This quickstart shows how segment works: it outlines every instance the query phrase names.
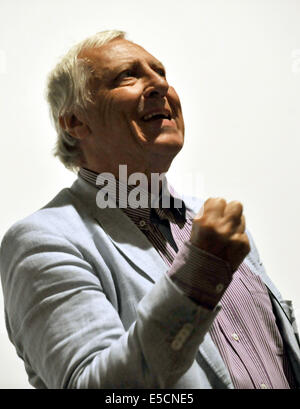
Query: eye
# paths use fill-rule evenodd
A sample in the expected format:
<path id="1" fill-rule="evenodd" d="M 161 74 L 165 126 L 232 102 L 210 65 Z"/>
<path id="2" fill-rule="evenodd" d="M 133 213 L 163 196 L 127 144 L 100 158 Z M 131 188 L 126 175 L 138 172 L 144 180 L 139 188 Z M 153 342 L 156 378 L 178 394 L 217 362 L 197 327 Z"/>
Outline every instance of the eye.
<path id="1" fill-rule="evenodd" d="M 134 70 L 130 69 L 127 69 L 123 71 L 118 75 L 118 78 L 119 80 L 125 78 L 134 77 L 135 75 Z"/>
<path id="2" fill-rule="evenodd" d="M 160 68 L 156 69 L 156 71 L 160 76 L 165 77 L 166 77 L 166 72 L 164 68 Z"/>

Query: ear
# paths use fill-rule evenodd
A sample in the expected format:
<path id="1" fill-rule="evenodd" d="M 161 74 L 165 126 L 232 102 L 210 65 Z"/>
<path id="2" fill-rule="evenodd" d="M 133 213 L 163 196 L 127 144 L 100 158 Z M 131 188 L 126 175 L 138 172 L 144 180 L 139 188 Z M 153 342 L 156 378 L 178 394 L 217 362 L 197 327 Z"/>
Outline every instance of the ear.
<path id="1" fill-rule="evenodd" d="M 66 114 L 62 116 L 59 117 L 59 122 L 61 127 L 69 134 L 73 137 L 77 139 L 81 140 L 85 139 L 90 135 L 91 131 L 89 127 L 84 121 L 83 118 L 79 119 L 78 116 L 73 113 L 69 114 Z"/>

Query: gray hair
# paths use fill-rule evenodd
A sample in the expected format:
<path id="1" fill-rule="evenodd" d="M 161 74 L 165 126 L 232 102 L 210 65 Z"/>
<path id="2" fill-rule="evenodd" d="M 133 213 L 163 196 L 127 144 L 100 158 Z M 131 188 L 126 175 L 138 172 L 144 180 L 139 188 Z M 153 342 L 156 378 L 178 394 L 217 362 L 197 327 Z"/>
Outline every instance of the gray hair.
<path id="1" fill-rule="evenodd" d="M 98 33 L 73 46 L 50 73 L 48 77 L 46 95 L 47 100 L 50 108 L 50 112 L 57 134 L 57 139 L 54 151 L 54 155 L 59 157 L 59 158 L 66 168 L 75 171 L 78 169 L 81 156 L 81 152 L 78 140 L 67 133 L 61 126 L 59 120 L 60 117 L 74 110 L 74 108 L 84 110 L 86 109 L 88 103 L 92 101 L 92 93 L 89 86 L 89 81 L 92 74 L 92 68 L 85 59 L 77 58 L 83 50 L 100 47 L 116 38 L 125 38 L 125 32 L 116 30 L 106 30 Z"/>

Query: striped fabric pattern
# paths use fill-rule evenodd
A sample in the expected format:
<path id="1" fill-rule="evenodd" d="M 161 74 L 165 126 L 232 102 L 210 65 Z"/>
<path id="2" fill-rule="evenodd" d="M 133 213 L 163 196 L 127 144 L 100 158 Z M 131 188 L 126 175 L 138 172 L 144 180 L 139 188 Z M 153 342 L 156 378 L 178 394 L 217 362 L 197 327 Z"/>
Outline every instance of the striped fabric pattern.
<path id="1" fill-rule="evenodd" d="M 267 288 L 259 277 L 250 270 L 246 264 L 242 263 L 230 282 L 226 276 L 226 268 L 224 274 L 225 291 L 220 295 L 222 308 L 218 314 L 210 330 L 210 334 L 220 353 L 230 373 L 235 389 L 287 389 L 295 387 L 292 372 L 284 351 L 284 347 L 281 336 L 277 327 Z M 156 224 L 151 223 L 150 208 L 143 208 L 133 209 L 129 207 L 122 209 L 145 235 L 166 263 L 170 268 L 171 278 L 189 295 L 195 291 L 206 293 L 212 292 L 206 282 L 183 270 L 176 272 L 177 265 L 184 265 L 185 252 L 189 241 L 194 214 L 187 211 L 185 221 L 181 222 L 176 221 L 172 212 L 168 209 L 156 209 L 158 216 L 169 221 L 171 231 L 178 248 L 178 254 L 166 239 Z M 78 175 L 91 184 L 96 185 L 97 173 L 81 168 Z M 210 272 L 213 279 L 219 280 L 219 273 L 218 264 L 211 263 L 212 268 Z M 193 260 L 188 265 L 196 266 L 197 262 L 197 254 L 192 253 Z M 128 186 L 120 186 L 117 180 L 117 189 L 126 189 L 128 194 L 132 187 Z M 169 186 L 170 192 L 175 195 L 173 188 Z M 176 282 L 176 275 L 181 279 Z"/>
<path id="2" fill-rule="evenodd" d="M 222 308 L 215 320 L 210 332 L 213 340 L 218 347 L 221 355 L 228 368 L 236 388 L 253 389 L 261 388 L 288 389 L 294 386 L 292 373 L 284 351 L 283 343 L 275 320 L 269 295 L 267 289 L 259 276 L 253 274 L 246 264 L 242 263 L 239 268 L 234 274 L 234 278 L 224 294 L 221 301 Z"/>
<path id="3" fill-rule="evenodd" d="M 150 218 L 150 203 L 148 208 L 139 208 L 135 209 L 130 207 L 122 208 L 122 209 L 127 215 L 139 228 L 145 235 L 166 263 L 167 265 L 171 266 L 176 255 L 176 252 L 170 244 L 165 238 L 156 224 L 151 223 Z M 159 218 L 169 220 L 171 232 L 179 250 L 185 241 L 189 240 L 192 223 L 194 215 L 186 211 L 185 222 L 176 222 L 173 213 L 168 209 L 157 209 L 156 211 Z M 116 181 L 116 191 L 111 191 L 109 185 L 105 186 L 107 190 L 112 197 L 114 197 L 117 191 L 116 199 L 118 204 L 118 192 L 122 192 L 126 191 L 127 196 L 134 186 L 124 185 L 117 180 Z M 84 168 L 81 168 L 78 175 L 91 184 L 96 185 L 97 174 Z M 171 194 L 180 199 L 180 197 L 169 184 L 168 187 Z M 145 191 L 141 188 L 140 192 L 147 197 L 147 201 L 150 202 L 149 193 Z M 99 184 L 102 179 L 98 177 L 98 187 L 104 186 L 104 178 L 103 181 L 103 185 Z"/>

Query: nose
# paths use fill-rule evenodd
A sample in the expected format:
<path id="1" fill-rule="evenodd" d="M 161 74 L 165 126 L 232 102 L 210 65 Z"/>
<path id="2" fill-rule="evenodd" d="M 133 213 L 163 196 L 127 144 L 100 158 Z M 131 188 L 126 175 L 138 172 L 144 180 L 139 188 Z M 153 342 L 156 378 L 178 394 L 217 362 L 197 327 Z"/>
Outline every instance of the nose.
<path id="1" fill-rule="evenodd" d="M 150 70 L 152 71 L 148 74 L 146 83 L 144 91 L 144 95 L 146 98 L 161 97 L 165 97 L 168 91 L 169 87 L 169 85 L 165 77 L 161 75 L 157 72 L 153 70 Z"/>

